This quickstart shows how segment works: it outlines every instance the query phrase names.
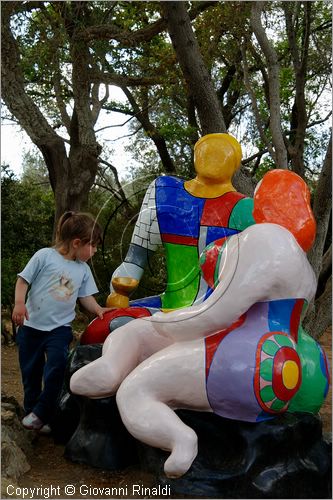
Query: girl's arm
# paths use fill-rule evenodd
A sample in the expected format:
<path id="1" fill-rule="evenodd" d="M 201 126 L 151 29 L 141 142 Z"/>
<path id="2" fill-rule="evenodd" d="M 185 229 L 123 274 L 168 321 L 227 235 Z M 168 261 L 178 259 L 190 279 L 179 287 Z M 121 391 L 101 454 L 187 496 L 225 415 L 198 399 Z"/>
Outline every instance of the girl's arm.
<path id="1" fill-rule="evenodd" d="M 106 312 L 113 310 L 115 308 L 111 308 L 101 307 L 97 302 L 93 296 L 88 296 L 84 297 L 79 297 L 79 300 L 82 305 L 87 311 L 96 315 L 101 319 L 103 319 L 103 314 Z"/>
<path id="2" fill-rule="evenodd" d="M 25 303 L 25 299 L 29 284 L 22 278 L 18 277 L 16 284 L 15 291 L 15 304 L 12 316 L 13 322 L 17 325 L 23 325 L 24 321 L 24 318 L 29 319 L 29 315 Z"/>

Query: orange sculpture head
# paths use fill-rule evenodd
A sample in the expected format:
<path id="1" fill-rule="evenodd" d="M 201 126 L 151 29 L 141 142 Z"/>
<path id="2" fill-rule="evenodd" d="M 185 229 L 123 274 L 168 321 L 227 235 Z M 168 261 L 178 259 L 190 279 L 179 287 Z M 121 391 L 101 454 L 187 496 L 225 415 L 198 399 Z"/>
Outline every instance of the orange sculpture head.
<path id="1" fill-rule="evenodd" d="M 257 223 L 267 222 L 279 224 L 287 229 L 293 234 L 297 241 L 304 251 L 308 251 L 313 244 L 316 233 L 316 224 L 310 203 L 310 193 L 307 185 L 303 179 L 292 171 L 277 169 L 267 173 L 257 187 L 254 196 L 254 205 L 253 216 Z"/>

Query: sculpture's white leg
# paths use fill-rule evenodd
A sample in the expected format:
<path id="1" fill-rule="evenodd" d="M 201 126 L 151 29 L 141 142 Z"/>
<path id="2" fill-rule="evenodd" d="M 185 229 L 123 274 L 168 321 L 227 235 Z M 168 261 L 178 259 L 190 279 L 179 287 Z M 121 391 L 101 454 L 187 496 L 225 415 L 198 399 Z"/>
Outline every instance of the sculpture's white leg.
<path id="1" fill-rule="evenodd" d="M 197 454 L 197 437 L 194 431 L 180 420 L 172 408 L 189 408 L 205 411 L 211 411 L 206 395 L 205 376 L 205 355 L 203 339 L 175 344 L 153 355 L 138 366 L 122 383 L 117 394 L 117 401 L 122 420 L 131 434 L 138 439 L 152 446 L 171 451 L 169 458 L 165 462 L 164 470 L 168 477 L 178 477 L 184 474 L 190 467 Z"/>
<path id="2" fill-rule="evenodd" d="M 99 398 L 111 396 L 116 392 L 120 384 L 123 380 L 141 361 L 155 352 L 169 345 L 172 341 L 155 333 L 151 322 L 138 319 L 125 325 L 109 335 L 104 343 L 101 357 L 76 371 L 71 378 L 70 383 L 70 388 L 73 393 L 93 398 Z"/>

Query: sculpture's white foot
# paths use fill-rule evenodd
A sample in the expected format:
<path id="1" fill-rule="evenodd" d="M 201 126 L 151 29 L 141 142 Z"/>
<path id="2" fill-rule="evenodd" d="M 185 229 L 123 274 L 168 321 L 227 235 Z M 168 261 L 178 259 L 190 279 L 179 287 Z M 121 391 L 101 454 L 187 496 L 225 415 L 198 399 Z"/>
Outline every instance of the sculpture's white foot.
<path id="1" fill-rule="evenodd" d="M 198 449 L 197 440 L 197 436 L 195 432 L 191 429 L 187 427 L 186 433 L 182 434 L 182 439 L 175 445 L 170 455 L 166 461 L 164 465 L 164 470 L 167 477 L 172 478 L 177 478 L 183 475 L 188 471 L 197 455 Z"/>

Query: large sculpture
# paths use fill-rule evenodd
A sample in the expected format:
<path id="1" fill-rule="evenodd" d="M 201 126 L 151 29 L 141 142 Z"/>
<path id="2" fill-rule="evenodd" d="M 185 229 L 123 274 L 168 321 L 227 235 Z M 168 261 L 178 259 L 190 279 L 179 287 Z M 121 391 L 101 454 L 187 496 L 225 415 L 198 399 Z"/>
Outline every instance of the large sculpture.
<path id="1" fill-rule="evenodd" d="M 123 297 L 120 290 L 126 278 L 130 279 L 133 286 L 137 285 L 152 254 L 162 244 L 165 250 L 167 277 L 166 289 L 162 294 L 131 301 L 131 310 L 124 311 L 124 314 L 106 315 L 103 321 L 95 320 L 84 333 L 80 343 L 86 344 L 104 341 L 109 332 L 119 327 L 138 315 L 151 315 L 160 310 L 170 310 L 203 302 L 211 293 L 212 289 L 202 277 L 199 264 L 199 257 L 207 245 L 216 240 L 238 233 L 255 222 L 252 215 L 253 200 L 237 192 L 231 182 L 231 178 L 240 165 L 242 155 L 241 146 L 235 138 L 228 134 L 215 133 L 203 136 L 194 146 L 194 164 L 197 177 L 188 181 L 172 176 L 162 176 L 155 179 L 147 189 L 133 234 L 130 246 L 124 261 L 114 272 L 111 281 L 111 294 L 107 302 L 108 307 L 123 305 Z M 126 284 L 131 290 L 132 284 Z"/>
<path id="2" fill-rule="evenodd" d="M 202 278 L 198 264 L 199 256 L 207 245 L 218 238 L 226 237 L 239 232 L 255 222 L 252 216 L 253 200 L 237 192 L 231 182 L 231 178 L 240 165 L 242 154 L 238 141 L 229 134 L 209 134 L 204 136 L 195 144 L 194 153 L 195 179 L 187 181 L 171 176 L 162 176 L 153 181 L 146 193 L 133 235 L 129 250 L 124 261 L 114 272 L 113 278 L 129 276 L 140 280 L 145 265 L 159 244 L 163 244 L 165 250 L 167 273 L 167 287 L 162 295 L 133 301 L 132 306 L 155 307 L 165 309 L 175 309 L 204 301 L 211 292 L 206 282 Z"/>
<path id="3" fill-rule="evenodd" d="M 177 407 L 212 412 L 228 418 L 252 422 L 266 420 L 285 412 L 303 411 L 317 413 L 328 390 L 328 369 L 325 354 L 319 345 L 299 327 L 302 310 L 314 295 L 316 287 L 315 276 L 305 254 L 313 242 L 315 234 L 315 223 L 309 203 L 309 192 L 303 180 L 292 172 L 276 170 L 265 175 L 255 193 L 253 215 L 257 224 L 246 228 L 240 233 L 228 235 L 203 251 L 201 259 L 204 279 L 215 290 L 202 302 L 168 313 L 162 312 L 130 322 L 110 334 L 103 345 L 102 357 L 79 369 L 71 378 L 71 389 L 74 393 L 94 398 L 102 398 L 117 393 L 117 403 L 124 424 L 133 436 L 150 445 L 171 451 L 163 467 L 168 477 L 179 477 L 189 469 L 197 453 L 197 435 L 173 412 Z"/>

